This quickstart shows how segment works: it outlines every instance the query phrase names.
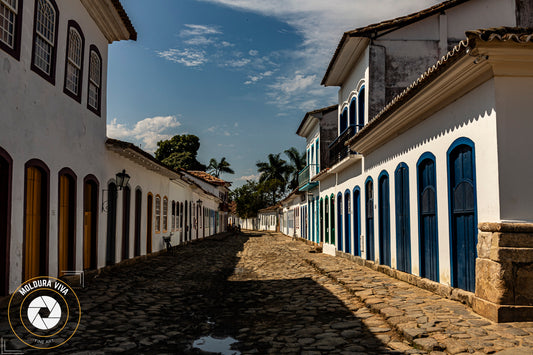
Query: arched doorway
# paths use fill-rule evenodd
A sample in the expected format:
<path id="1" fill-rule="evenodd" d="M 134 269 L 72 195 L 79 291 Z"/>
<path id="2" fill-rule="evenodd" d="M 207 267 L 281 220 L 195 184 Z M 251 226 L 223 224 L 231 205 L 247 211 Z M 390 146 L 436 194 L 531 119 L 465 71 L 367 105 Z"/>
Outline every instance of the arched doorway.
<path id="1" fill-rule="evenodd" d="M 350 195 L 350 191 L 346 189 L 344 196 L 344 252 L 352 254 L 351 247 L 351 217 L 350 219 L 351 213 L 351 208 L 350 204 L 351 200 Z"/>
<path id="2" fill-rule="evenodd" d="M 130 234 L 130 217 L 131 195 L 131 190 L 129 186 L 125 186 L 123 189 L 123 215 L 122 238 L 122 251 L 121 255 L 123 260 L 129 259 L 129 248 L 130 242 L 129 244 Z"/>
<path id="3" fill-rule="evenodd" d="M 148 254 L 152 252 L 152 243 L 153 221 L 153 195 L 150 193 L 148 193 L 147 198 L 147 221 L 146 242 L 146 254 Z"/>
<path id="4" fill-rule="evenodd" d="M 379 211 L 379 258 L 380 264 L 384 265 L 391 266 L 390 225 L 390 202 L 389 179 L 387 172 L 383 171 L 378 178 L 379 190 L 379 195 L 378 197 L 379 201 L 378 205 Z"/>
<path id="5" fill-rule="evenodd" d="M 116 245 L 117 207 L 117 203 L 118 193 L 116 184 L 112 181 L 108 186 L 108 194 L 107 217 L 107 224 L 106 247 L 106 265 L 111 265 L 115 264 L 116 250 Z"/>
<path id="6" fill-rule="evenodd" d="M 10 242 L 11 198 L 12 170 L 12 159 L 7 152 L 0 148 L 0 248 L 2 248 L 0 266 L 0 296 L 6 296 L 9 292 L 9 264 Z"/>
<path id="7" fill-rule="evenodd" d="M 135 222 L 134 229 L 134 256 L 141 256 L 141 228 L 142 206 L 142 192 L 140 188 L 137 188 L 135 192 L 135 217 L 134 224 Z"/>
<path id="8" fill-rule="evenodd" d="M 83 259 L 83 266 L 84 270 L 93 269 L 97 269 L 97 250 L 98 228 L 98 193 L 99 185 L 97 180 L 93 175 L 85 177 L 84 182 L 84 224 Z"/>
<path id="9" fill-rule="evenodd" d="M 418 168 L 419 224 L 420 235 L 419 239 L 420 255 L 420 276 L 439 282 L 439 261 L 438 246 L 437 223 L 437 207 L 435 161 L 435 157 L 430 153 L 426 153 L 419 159 Z"/>
<path id="10" fill-rule="evenodd" d="M 76 270 L 75 260 L 76 248 L 75 242 L 76 228 L 76 175 L 69 169 L 64 169 L 59 172 L 59 201 L 58 224 L 58 275 L 61 276 L 67 271 L 72 271 Z"/>
<path id="11" fill-rule="evenodd" d="M 360 256 L 361 254 L 360 242 L 361 230 L 361 217 L 360 194 L 360 187 L 355 187 L 353 191 L 353 210 L 352 210 L 354 229 L 354 255 Z"/>
<path id="12" fill-rule="evenodd" d="M 371 178 L 368 178 L 365 185 L 365 210 L 366 214 L 365 218 L 366 222 L 365 226 L 366 228 L 366 260 L 375 260 L 374 245 L 374 207 L 373 186 L 373 182 Z"/>
<path id="13" fill-rule="evenodd" d="M 396 238 L 397 260 L 397 269 L 409 273 L 411 272 L 411 252 L 409 212 L 409 183 L 408 168 L 406 164 L 402 163 L 397 167 L 395 174 L 395 200 L 396 222 Z"/>
<path id="14" fill-rule="evenodd" d="M 477 213 L 475 169 L 474 143 L 468 139 L 462 138 L 453 143 L 448 152 L 448 160 L 450 215 L 451 246 L 452 278 L 452 286 L 473 292 L 475 291 L 475 265 L 477 254 Z"/>
<path id="15" fill-rule="evenodd" d="M 49 202 L 50 198 L 49 193 L 49 169 L 41 160 L 31 160 L 25 164 L 25 198 L 24 231 L 24 251 L 23 274 L 23 281 L 27 280 L 33 277 L 48 274 L 48 258 Z"/>

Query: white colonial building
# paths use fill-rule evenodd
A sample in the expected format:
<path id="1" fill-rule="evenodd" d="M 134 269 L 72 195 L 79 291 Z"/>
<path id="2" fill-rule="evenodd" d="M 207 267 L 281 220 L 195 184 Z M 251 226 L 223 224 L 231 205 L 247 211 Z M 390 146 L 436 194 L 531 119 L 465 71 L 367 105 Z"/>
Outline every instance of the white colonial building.
<path id="1" fill-rule="evenodd" d="M 533 47 L 531 31 L 520 27 L 530 27 L 533 20 L 531 3 L 527 1 L 503 0 L 450 0 L 414 14 L 347 32 L 343 36 L 323 79 L 325 86 L 339 86 L 337 138 L 329 146 L 329 161 L 311 181 L 318 181 L 319 196 L 313 195 L 312 209 L 318 212 L 318 218 L 309 213 L 310 234 L 307 239 L 323 243 L 323 251 L 335 255 L 349 255 L 364 264 L 406 280 L 423 284 L 405 275 L 415 275 L 451 297 L 453 290 L 469 291 L 462 298 L 482 314 L 497 321 L 533 319 L 533 297 L 526 290 L 533 279 L 529 266 L 533 261 L 533 250 L 528 241 L 533 231 L 532 187 L 533 170 L 527 162 L 532 146 L 528 134 L 531 125 L 527 98 L 533 94 Z M 306 115 L 297 134 L 313 140 L 317 129 L 302 130 L 308 120 Z M 502 238 L 503 233 L 515 233 L 513 237 Z M 509 276 L 518 271 L 520 278 Z"/>
<path id="2" fill-rule="evenodd" d="M 164 249 L 163 237 L 171 236 L 172 244 L 209 235 L 224 229 L 224 225 L 213 220 L 222 200 L 219 194 L 186 177 L 184 173 L 171 170 L 134 145 L 106 138 L 106 114 L 108 45 L 115 41 L 136 39 L 136 32 L 118 0 L 1 0 L 0 5 L 0 254 L 0 296 L 8 294 L 24 281 L 39 275 L 61 276 L 65 273 L 96 269 L 136 256 Z"/>

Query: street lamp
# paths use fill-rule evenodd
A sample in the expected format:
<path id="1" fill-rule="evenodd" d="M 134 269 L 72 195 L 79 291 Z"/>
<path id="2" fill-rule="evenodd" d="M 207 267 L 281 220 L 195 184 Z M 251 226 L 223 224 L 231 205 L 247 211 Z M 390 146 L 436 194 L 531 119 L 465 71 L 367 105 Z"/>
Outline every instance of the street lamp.
<path id="1" fill-rule="evenodd" d="M 125 187 L 126 187 L 130 179 L 130 177 L 126 172 L 124 168 L 123 171 L 116 174 L 116 181 L 117 187 L 121 190 Z"/>

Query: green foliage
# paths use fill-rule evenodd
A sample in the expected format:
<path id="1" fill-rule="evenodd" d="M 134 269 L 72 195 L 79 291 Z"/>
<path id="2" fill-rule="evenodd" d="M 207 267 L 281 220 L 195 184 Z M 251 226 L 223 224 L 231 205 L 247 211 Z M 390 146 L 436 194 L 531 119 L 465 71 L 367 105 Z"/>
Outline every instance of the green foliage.
<path id="1" fill-rule="evenodd" d="M 225 173 L 234 174 L 234 172 L 230 167 L 230 163 L 226 161 L 226 157 L 222 157 L 219 163 L 218 161 L 217 163 L 216 159 L 212 158 L 207 168 L 209 173 L 218 178 L 219 177 L 221 173 Z"/>
<path id="2" fill-rule="evenodd" d="M 168 140 L 159 141 L 157 144 L 158 148 L 155 153 L 155 158 L 174 169 L 181 168 L 187 170 L 197 170 L 204 171 L 206 170 L 206 166 L 202 164 L 196 159 L 198 150 L 200 146 L 199 138 L 194 135 L 177 135 Z"/>
<path id="3" fill-rule="evenodd" d="M 289 190 L 293 190 L 298 187 L 298 173 L 306 167 L 306 156 L 305 152 L 300 153 L 294 146 L 284 152 L 288 156 L 290 161 L 291 161 L 291 165 L 289 166 L 290 170 L 290 175 L 291 177 L 289 183 Z"/>
<path id="4" fill-rule="evenodd" d="M 236 211 L 238 215 L 242 218 L 249 218 L 256 217 L 258 210 L 267 207 L 267 202 L 264 194 L 260 190 L 259 183 L 252 181 L 247 181 L 243 186 L 235 189 L 231 194 L 231 199 L 236 202 Z"/>

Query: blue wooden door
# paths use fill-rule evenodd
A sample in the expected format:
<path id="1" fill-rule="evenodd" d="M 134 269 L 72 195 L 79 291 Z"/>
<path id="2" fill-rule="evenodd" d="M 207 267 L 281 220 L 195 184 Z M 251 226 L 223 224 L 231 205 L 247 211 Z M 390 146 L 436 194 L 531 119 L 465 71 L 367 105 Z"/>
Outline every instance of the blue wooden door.
<path id="1" fill-rule="evenodd" d="M 397 269 L 409 273 L 411 272 L 411 258 L 410 235 L 409 210 L 409 191 L 408 168 L 402 165 L 403 166 L 398 167 L 395 173 L 395 198 L 396 220 L 396 237 L 397 259 Z"/>
<path id="2" fill-rule="evenodd" d="M 344 216 L 345 222 L 344 245 L 344 251 L 351 254 L 352 253 L 351 248 L 351 233 L 350 210 L 350 204 L 351 200 L 350 197 L 350 193 L 348 190 L 345 192 L 344 201 Z"/>
<path id="3" fill-rule="evenodd" d="M 389 195 L 390 197 L 389 188 L 389 179 L 388 175 L 384 174 L 379 178 L 379 197 L 378 195 L 379 203 L 379 257 L 381 265 L 391 265 L 390 229 L 390 208 Z"/>
<path id="4" fill-rule="evenodd" d="M 374 217 L 373 183 L 372 181 L 368 181 L 365 188 L 366 210 L 366 255 L 368 260 L 375 260 L 374 247 Z"/>
<path id="5" fill-rule="evenodd" d="M 474 165 L 472 147 L 465 145 L 460 145 L 451 152 L 450 157 L 451 210 L 452 254 L 452 285 L 465 290 L 475 292 L 475 262 L 477 255 L 476 251 L 477 241 L 476 208 L 474 173 Z"/>
<path id="6" fill-rule="evenodd" d="M 325 207 L 324 205 L 325 217 L 324 219 L 325 225 L 324 224 L 325 229 L 325 243 L 329 243 L 329 200 L 327 196 L 325 199 Z"/>
<path id="7" fill-rule="evenodd" d="M 353 191 L 353 210 L 352 210 L 354 229 L 354 249 L 355 255 L 360 256 L 361 254 L 360 242 L 361 228 L 360 198 L 360 191 L 358 188 Z"/>
<path id="8" fill-rule="evenodd" d="M 343 231 L 342 227 L 343 219 L 343 213 L 342 194 L 338 192 L 337 199 L 337 209 L 338 213 L 337 222 L 337 249 L 341 251 L 343 250 L 343 237 L 342 235 Z"/>
<path id="9" fill-rule="evenodd" d="M 331 224 L 330 222 L 331 227 L 331 231 L 330 236 L 331 240 L 331 244 L 335 245 L 335 198 L 333 194 L 331 195 L 330 206 L 330 218 Z"/>
<path id="10" fill-rule="evenodd" d="M 437 231 L 437 217 L 436 212 L 437 208 L 436 191 L 435 162 L 430 159 L 424 159 L 419 166 L 419 210 L 420 232 L 420 269 L 421 276 L 439 282 L 438 238 Z"/>

